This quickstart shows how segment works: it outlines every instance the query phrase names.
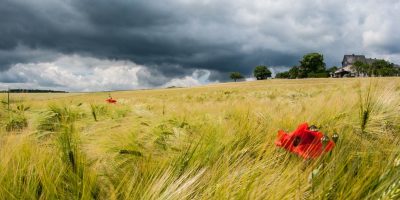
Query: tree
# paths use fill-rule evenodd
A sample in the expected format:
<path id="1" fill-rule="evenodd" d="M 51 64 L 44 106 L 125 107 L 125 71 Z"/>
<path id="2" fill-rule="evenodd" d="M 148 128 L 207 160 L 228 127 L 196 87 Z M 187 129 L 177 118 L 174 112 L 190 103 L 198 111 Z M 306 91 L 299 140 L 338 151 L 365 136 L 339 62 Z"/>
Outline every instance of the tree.
<path id="1" fill-rule="evenodd" d="M 289 78 L 291 79 L 295 79 L 299 77 L 299 67 L 295 66 L 293 66 L 289 71 Z"/>
<path id="2" fill-rule="evenodd" d="M 364 74 L 362 75 L 365 76 L 369 76 L 370 74 L 370 70 L 371 66 L 367 63 L 364 63 L 364 65 L 362 65 L 360 69 L 360 73 Z"/>
<path id="3" fill-rule="evenodd" d="M 400 67 L 394 67 L 395 69 L 395 76 L 400 76 Z"/>
<path id="4" fill-rule="evenodd" d="M 276 74 L 275 78 L 286 79 L 288 79 L 290 76 L 289 71 L 284 71 L 286 72 L 281 72 Z"/>
<path id="5" fill-rule="evenodd" d="M 325 71 L 326 72 L 317 72 L 319 73 L 312 72 L 308 73 L 307 76 L 309 78 L 325 78 L 329 77 L 329 72 Z"/>
<path id="6" fill-rule="evenodd" d="M 320 73 L 325 72 L 325 65 L 323 55 L 318 53 L 311 53 L 304 55 L 302 60 L 300 62 L 301 65 L 298 78 L 304 78 L 308 76 L 308 73 L 312 72 L 315 73 Z"/>
<path id="7" fill-rule="evenodd" d="M 240 79 L 244 78 L 240 72 L 231 72 L 230 74 L 230 78 L 234 80 L 235 82 L 239 79 Z"/>
<path id="8" fill-rule="evenodd" d="M 361 72 L 362 74 L 366 73 L 366 68 L 369 68 L 365 66 L 367 65 L 367 64 L 361 61 L 355 61 L 357 62 L 353 63 L 352 68 L 351 66 L 352 70 L 356 71 L 358 77 L 359 75 L 360 77 Z"/>
<path id="9" fill-rule="evenodd" d="M 370 70 L 371 71 L 371 75 L 382 76 L 393 76 L 397 75 L 397 70 L 395 69 L 394 64 L 384 60 L 376 60 L 376 61 L 372 63 Z"/>
<path id="10" fill-rule="evenodd" d="M 255 76 L 257 80 L 261 80 L 266 79 L 269 77 L 271 77 L 271 73 L 272 74 L 270 70 L 265 66 L 257 66 L 254 70 L 254 78 Z"/>
<path id="11" fill-rule="evenodd" d="M 326 71 L 330 73 L 332 72 L 333 73 L 337 71 L 338 69 L 338 67 L 336 66 L 334 66 L 330 68 Z"/>

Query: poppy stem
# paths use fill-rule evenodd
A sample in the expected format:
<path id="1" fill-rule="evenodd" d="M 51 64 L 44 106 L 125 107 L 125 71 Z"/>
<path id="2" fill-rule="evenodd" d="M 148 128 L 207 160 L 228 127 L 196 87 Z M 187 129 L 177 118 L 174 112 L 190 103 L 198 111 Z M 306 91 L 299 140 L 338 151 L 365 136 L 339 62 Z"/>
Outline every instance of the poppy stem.
<path id="1" fill-rule="evenodd" d="M 163 100 L 163 104 L 162 113 L 163 117 L 165 114 L 165 100 Z"/>
<path id="2" fill-rule="evenodd" d="M 325 161 L 325 157 L 323 157 L 322 168 L 322 173 L 326 172 L 325 171 L 325 165 L 326 165 Z M 323 178 L 322 186 L 323 192 L 324 196 L 325 194 L 325 178 Z"/>
<path id="3" fill-rule="evenodd" d="M 10 90 L 8 87 L 7 94 L 7 108 L 9 114 L 10 108 Z"/>
<path id="4" fill-rule="evenodd" d="M 298 199 L 300 200 L 301 198 L 301 178 L 300 176 L 301 172 L 301 168 L 299 163 L 298 166 L 297 170 L 298 172 L 297 171 L 298 185 Z"/>

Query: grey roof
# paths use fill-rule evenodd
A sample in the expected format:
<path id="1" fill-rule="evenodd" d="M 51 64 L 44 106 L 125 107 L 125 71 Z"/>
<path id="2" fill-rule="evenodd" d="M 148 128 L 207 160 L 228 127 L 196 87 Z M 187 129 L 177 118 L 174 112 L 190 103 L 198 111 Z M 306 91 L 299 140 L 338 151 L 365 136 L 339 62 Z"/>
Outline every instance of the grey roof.
<path id="1" fill-rule="evenodd" d="M 373 58 L 375 59 L 367 58 L 366 61 L 367 64 L 373 64 L 374 62 L 378 60 L 379 59 Z"/>
<path id="2" fill-rule="evenodd" d="M 342 60 L 350 61 L 354 62 L 359 60 L 360 61 L 364 61 L 366 59 L 365 55 L 356 55 L 352 54 L 354 55 L 344 55 L 344 59 Z"/>
<path id="3" fill-rule="evenodd" d="M 364 63 L 368 62 L 365 60 L 367 60 L 365 56 L 363 55 L 357 55 L 351 54 L 353 55 L 344 55 L 344 57 L 342 63 L 342 67 L 344 67 L 348 65 L 354 64 L 356 61 L 360 61 Z"/>
<path id="4" fill-rule="evenodd" d="M 355 73 L 355 71 L 356 70 L 352 69 L 352 65 L 347 65 L 349 66 L 343 67 L 339 69 L 334 72 L 335 74 L 345 72 L 351 73 Z"/>

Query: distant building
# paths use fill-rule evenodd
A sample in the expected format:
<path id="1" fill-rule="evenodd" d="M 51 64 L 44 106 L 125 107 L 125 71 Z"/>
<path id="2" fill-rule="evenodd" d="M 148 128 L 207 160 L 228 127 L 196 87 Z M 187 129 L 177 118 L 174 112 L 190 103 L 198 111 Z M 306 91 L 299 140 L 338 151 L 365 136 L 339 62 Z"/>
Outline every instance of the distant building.
<path id="1" fill-rule="evenodd" d="M 345 66 L 353 65 L 356 61 L 360 61 L 367 64 L 371 64 L 377 60 L 376 58 L 372 59 L 371 58 L 367 58 L 363 55 L 357 55 L 351 54 L 353 55 L 344 55 L 344 57 L 342 63 L 342 67 L 347 67 Z"/>
<path id="2" fill-rule="evenodd" d="M 344 55 L 342 63 L 342 67 L 329 75 L 331 75 L 331 77 L 337 77 L 335 78 L 344 77 L 353 77 L 357 76 L 356 71 L 352 68 L 354 63 L 358 61 L 360 61 L 366 64 L 371 64 L 376 61 L 378 60 L 376 59 L 367 58 L 363 55 L 357 55 L 354 54 L 350 55 Z"/>

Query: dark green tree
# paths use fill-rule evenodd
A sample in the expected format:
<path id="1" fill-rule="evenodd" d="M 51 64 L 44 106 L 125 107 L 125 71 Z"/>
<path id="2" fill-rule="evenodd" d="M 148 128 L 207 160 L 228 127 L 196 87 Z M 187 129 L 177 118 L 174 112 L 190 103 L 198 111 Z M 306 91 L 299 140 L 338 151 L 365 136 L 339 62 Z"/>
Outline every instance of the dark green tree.
<path id="1" fill-rule="evenodd" d="M 234 80 L 235 82 L 239 79 L 240 79 L 244 78 L 240 72 L 231 72 L 230 74 L 230 78 Z"/>
<path id="2" fill-rule="evenodd" d="M 376 60 L 376 61 L 372 63 L 371 68 L 371 74 L 375 76 L 396 76 L 397 74 L 397 70 L 394 66 L 394 64 L 389 62 L 385 60 Z"/>
<path id="3" fill-rule="evenodd" d="M 325 72 L 325 65 L 323 55 L 318 53 L 310 53 L 305 55 L 304 55 L 302 60 L 300 62 L 301 66 L 299 72 L 299 78 L 303 78 L 307 77 L 308 73 L 312 72 L 315 73 L 320 73 Z"/>
<path id="4" fill-rule="evenodd" d="M 289 78 L 291 79 L 295 79 L 299 77 L 299 67 L 295 66 L 293 66 L 289 71 Z"/>
<path id="5" fill-rule="evenodd" d="M 333 73 L 338 70 L 338 67 L 336 66 L 334 66 L 330 68 L 326 71 L 331 72 Z"/>
<path id="6" fill-rule="evenodd" d="M 272 76 L 270 75 L 272 74 L 270 70 L 265 66 L 257 66 L 254 70 L 254 76 L 257 80 L 261 80 L 266 79 Z"/>
<path id="7" fill-rule="evenodd" d="M 275 78 L 284 79 L 288 79 L 290 76 L 289 71 L 284 71 L 286 72 L 281 72 L 276 74 Z"/>

